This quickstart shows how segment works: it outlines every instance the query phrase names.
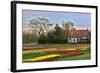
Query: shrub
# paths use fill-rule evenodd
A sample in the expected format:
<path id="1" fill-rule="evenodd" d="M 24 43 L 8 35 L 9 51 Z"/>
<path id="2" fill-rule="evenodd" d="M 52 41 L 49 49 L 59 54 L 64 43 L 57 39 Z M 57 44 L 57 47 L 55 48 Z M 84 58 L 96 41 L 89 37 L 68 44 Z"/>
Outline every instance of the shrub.
<path id="1" fill-rule="evenodd" d="M 23 34 L 22 40 L 23 38 L 23 43 L 30 43 L 34 42 L 33 35 L 31 34 Z"/>
<path id="2" fill-rule="evenodd" d="M 38 42 L 40 44 L 62 44 L 67 43 L 67 39 L 52 39 L 47 38 L 43 39 L 39 39 Z"/>

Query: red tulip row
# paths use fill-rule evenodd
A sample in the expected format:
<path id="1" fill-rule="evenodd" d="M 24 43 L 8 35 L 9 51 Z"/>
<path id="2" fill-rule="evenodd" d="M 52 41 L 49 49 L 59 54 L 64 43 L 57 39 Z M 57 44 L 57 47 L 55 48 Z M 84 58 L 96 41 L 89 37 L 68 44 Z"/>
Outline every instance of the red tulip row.
<path id="1" fill-rule="evenodd" d="M 82 53 L 79 51 L 73 51 L 75 52 L 70 52 L 66 55 L 64 57 L 76 56 L 80 55 Z"/>
<path id="2" fill-rule="evenodd" d="M 61 56 L 65 58 L 73 56 L 77 56 L 81 54 L 81 52 L 79 51 L 73 51 L 75 52 L 70 52 L 67 54 L 63 56 L 61 54 Z M 44 62 L 53 61 L 57 58 L 49 58 L 51 59 L 46 59 L 38 61 L 39 62 Z M 58 58 L 59 58 L 59 57 L 58 56 Z"/>

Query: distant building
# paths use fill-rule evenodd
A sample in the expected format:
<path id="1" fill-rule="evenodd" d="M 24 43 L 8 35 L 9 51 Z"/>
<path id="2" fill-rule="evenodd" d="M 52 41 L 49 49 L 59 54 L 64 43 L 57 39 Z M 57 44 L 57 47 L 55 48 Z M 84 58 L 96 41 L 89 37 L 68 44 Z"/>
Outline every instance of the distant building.
<path id="1" fill-rule="evenodd" d="M 74 29 L 69 30 L 68 37 L 68 41 L 69 43 L 73 43 L 86 42 L 90 39 L 90 33 L 88 29 L 82 29 L 78 30 L 80 29 L 77 30 L 76 28 L 72 28 Z"/>

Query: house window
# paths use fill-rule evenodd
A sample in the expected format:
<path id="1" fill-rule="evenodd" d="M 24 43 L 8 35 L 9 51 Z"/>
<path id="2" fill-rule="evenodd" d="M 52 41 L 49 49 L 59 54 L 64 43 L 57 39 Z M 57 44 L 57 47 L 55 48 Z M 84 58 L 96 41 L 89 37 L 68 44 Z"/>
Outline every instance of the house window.
<path id="1" fill-rule="evenodd" d="M 76 40 L 75 37 L 73 42 L 77 41 Z"/>
<path id="2" fill-rule="evenodd" d="M 73 38 L 71 38 L 71 42 L 73 42 Z"/>
<path id="3" fill-rule="evenodd" d="M 72 43 L 73 43 L 77 42 L 77 38 L 71 38 Z"/>
<path id="4" fill-rule="evenodd" d="M 75 42 L 77 42 L 77 38 L 75 38 Z"/>
<path id="5" fill-rule="evenodd" d="M 80 42 L 80 38 L 78 38 L 78 42 Z"/>

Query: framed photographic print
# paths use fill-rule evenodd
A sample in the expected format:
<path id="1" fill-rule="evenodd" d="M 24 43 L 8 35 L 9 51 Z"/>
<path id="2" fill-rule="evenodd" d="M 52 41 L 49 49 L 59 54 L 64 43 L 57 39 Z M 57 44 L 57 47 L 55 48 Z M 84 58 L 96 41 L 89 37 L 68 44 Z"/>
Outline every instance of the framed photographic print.
<path id="1" fill-rule="evenodd" d="M 81 5 L 66 4 L 48 3 L 35 2 L 17 1 L 12 1 L 11 4 L 11 70 L 12 72 L 29 71 L 48 70 L 59 69 L 80 68 L 89 67 L 97 67 L 97 15 L 97 6 Z"/>

